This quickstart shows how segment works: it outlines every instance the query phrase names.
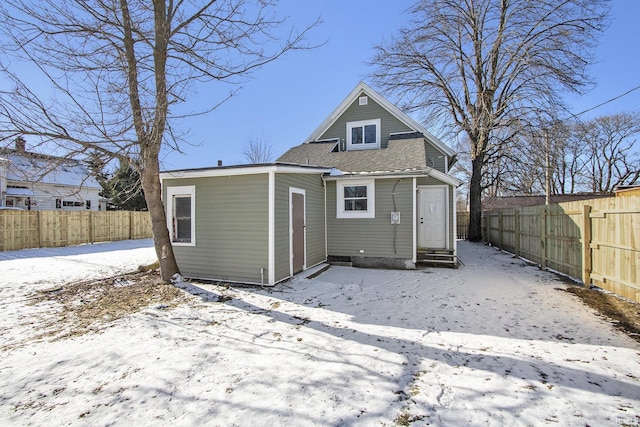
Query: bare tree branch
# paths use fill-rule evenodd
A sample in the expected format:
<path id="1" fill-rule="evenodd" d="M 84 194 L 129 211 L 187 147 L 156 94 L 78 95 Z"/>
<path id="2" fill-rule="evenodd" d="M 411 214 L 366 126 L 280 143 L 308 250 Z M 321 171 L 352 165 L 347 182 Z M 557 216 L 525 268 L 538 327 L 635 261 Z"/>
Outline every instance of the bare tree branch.
<path id="1" fill-rule="evenodd" d="M 263 135 L 258 136 L 252 136 L 243 150 L 243 155 L 250 164 L 258 164 L 271 162 L 273 158 L 273 147 L 269 140 Z"/>
<path id="2" fill-rule="evenodd" d="M 167 280 L 178 271 L 168 233 L 158 174 L 160 169 L 159 156 L 163 150 L 180 150 L 181 135 L 176 121 L 185 116 L 208 113 L 238 91 L 234 86 L 250 77 L 254 71 L 292 51 L 313 48 L 305 42 L 306 35 L 318 22 L 314 22 L 298 31 L 294 28 L 283 34 L 284 21 L 276 16 L 275 3 L 267 0 L 224 0 L 200 2 L 192 0 L 7 0 L 0 5 L 0 62 L 0 73 L 7 77 L 0 88 L 0 127 L 4 138 L 20 135 L 34 135 L 70 154 L 97 153 L 103 158 L 117 158 L 137 168 L 151 217 L 155 244 L 163 279 Z M 32 89 L 33 83 L 22 79 L 11 68 L 7 58 L 37 67 L 42 77 L 50 83 L 54 94 L 52 101 L 45 101 Z M 198 111 L 182 112 L 177 107 L 198 92 L 201 83 L 228 83 L 228 95 L 223 94 Z"/>
<path id="3" fill-rule="evenodd" d="M 387 93 L 396 95 L 407 111 L 419 111 L 427 122 L 467 136 L 468 148 L 472 165 L 469 194 L 471 217 L 469 240 L 480 240 L 481 195 L 486 156 L 503 151 L 495 143 L 504 144 L 505 139 L 491 136 L 502 129 L 516 130 L 531 117 L 532 122 L 545 115 L 549 122 L 562 104 L 561 94 L 566 91 L 579 92 L 591 83 L 586 74 L 598 33 L 604 29 L 608 11 L 606 0 L 539 0 L 421 0 L 410 9 L 411 21 L 407 28 L 400 31 L 398 36 L 376 47 L 376 53 L 371 62 L 375 69 L 372 78 Z"/>

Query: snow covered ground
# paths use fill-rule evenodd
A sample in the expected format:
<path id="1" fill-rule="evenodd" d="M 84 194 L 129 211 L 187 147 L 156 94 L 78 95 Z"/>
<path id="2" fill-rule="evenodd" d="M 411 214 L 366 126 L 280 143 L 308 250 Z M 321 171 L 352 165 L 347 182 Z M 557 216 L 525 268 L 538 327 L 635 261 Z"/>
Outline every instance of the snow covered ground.
<path id="1" fill-rule="evenodd" d="M 75 280 L 119 274 L 153 262 L 154 254 L 150 240 L 107 243 L 69 248 L 16 251 L 0 254 L 0 425 L 168 425 L 255 426 L 496 425 L 556 425 L 569 426 L 640 425 L 640 345 L 615 329 L 572 295 L 558 290 L 567 286 L 552 275 L 484 245 L 460 242 L 461 268 L 399 271 L 333 267 L 315 279 L 297 278 L 274 289 L 229 288 L 199 284 L 186 286 L 195 296 L 176 308 L 151 307 L 96 332 L 57 341 L 33 338 L 43 325 L 56 320 L 55 303 L 30 304 L 32 293 Z"/>

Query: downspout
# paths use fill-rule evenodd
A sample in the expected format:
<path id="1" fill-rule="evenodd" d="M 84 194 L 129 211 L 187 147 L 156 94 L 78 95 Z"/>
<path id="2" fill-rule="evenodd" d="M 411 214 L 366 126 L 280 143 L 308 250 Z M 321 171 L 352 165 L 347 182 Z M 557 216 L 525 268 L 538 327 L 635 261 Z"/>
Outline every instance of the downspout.
<path id="1" fill-rule="evenodd" d="M 325 262 L 327 261 L 328 257 L 328 248 L 327 225 L 327 187 L 325 178 L 323 176 L 321 177 L 324 194 L 324 234 L 325 256 Z"/>
<path id="2" fill-rule="evenodd" d="M 275 171 L 270 171 L 268 177 L 268 284 L 272 285 L 276 283 L 275 276 Z"/>
<path id="3" fill-rule="evenodd" d="M 457 187 L 452 185 L 453 191 L 453 226 L 454 224 L 453 231 L 453 243 L 454 257 L 456 261 L 457 266 L 457 232 L 458 228 L 457 223 Z"/>
<path id="4" fill-rule="evenodd" d="M 414 264 L 417 263 L 417 193 L 417 178 L 413 176 L 412 183 L 412 192 L 413 216 L 412 214 L 413 222 L 413 251 L 412 261 Z"/>

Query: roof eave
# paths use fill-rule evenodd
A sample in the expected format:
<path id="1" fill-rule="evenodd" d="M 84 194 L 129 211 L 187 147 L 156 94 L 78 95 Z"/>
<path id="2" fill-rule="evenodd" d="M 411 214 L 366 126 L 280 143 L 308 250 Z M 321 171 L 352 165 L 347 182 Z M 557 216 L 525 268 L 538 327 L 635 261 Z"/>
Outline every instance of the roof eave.
<path id="1" fill-rule="evenodd" d="M 448 174 L 439 171 L 435 169 L 430 168 L 425 170 L 388 171 L 355 172 L 344 172 L 340 175 L 335 174 L 329 175 L 325 175 L 323 179 L 330 181 L 345 179 L 355 179 L 368 177 L 371 178 L 388 178 L 403 177 L 407 178 L 414 177 L 426 177 L 430 176 L 447 184 L 457 187 L 463 183 L 462 181 Z"/>
<path id="2" fill-rule="evenodd" d="M 159 174 L 161 180 L 167 179 L 208 177 L 223 176 L 246 175 L 266 173 L 274 172 L 279 173 L 317 173 L 322 174 L 331 172 L 331 168 L 318 166 L 296 164 L 292 163 L 277 162 L 276 163 L 241 165 L 186 169 L 163 171 Z"/>

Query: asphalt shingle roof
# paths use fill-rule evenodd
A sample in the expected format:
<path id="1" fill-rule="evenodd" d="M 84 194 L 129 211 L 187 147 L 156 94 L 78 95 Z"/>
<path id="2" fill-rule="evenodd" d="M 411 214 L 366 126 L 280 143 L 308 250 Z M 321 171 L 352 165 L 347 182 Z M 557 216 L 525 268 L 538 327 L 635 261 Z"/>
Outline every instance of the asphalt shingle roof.
<path id="1" fill-rule="evenodd" d="M 387 148 L 383 149 L 357 150 L 337 152 L 332 151 L 337 141 L 305 143 L 292 148 L 282 155 L 277 161 L 280 162 L 319 166 L 336 168 L 346 173 L 369 172 L 427 171 L 425 144 L 425 139 L 421 137 L 412 139 L 390 140 Z"/>

